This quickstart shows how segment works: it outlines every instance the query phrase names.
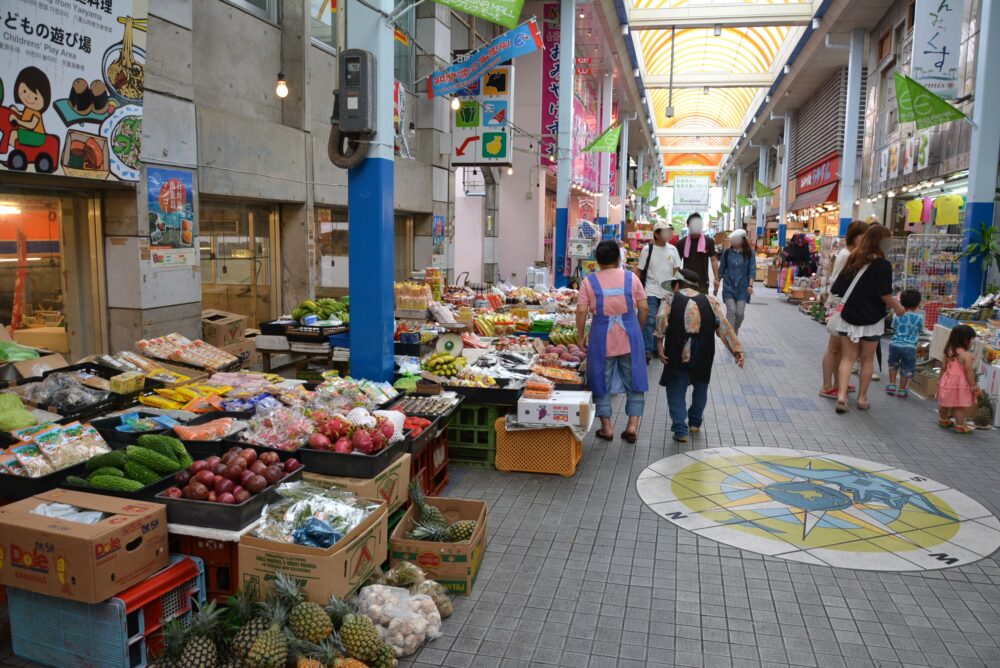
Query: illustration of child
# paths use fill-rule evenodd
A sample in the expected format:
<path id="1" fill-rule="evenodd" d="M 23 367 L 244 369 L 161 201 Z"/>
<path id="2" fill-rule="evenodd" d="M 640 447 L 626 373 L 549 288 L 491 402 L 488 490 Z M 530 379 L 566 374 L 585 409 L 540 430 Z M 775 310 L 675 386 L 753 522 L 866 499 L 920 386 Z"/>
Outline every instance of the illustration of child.
<path id="1" fill-rule="evenodd" d="M 30 66 L 22 69 L 15 80 L 14 91 L 14 98 L 24 106 L 24 110 L 19 112 L 15 105 L 11 105 L 9 121 L 21 129 L 44 135 L 45 131 L 43 119 L 43 113 L 48 109 L 51 99 L 51 88 L 49 80 L 46 74 L 36 67 Z"/>

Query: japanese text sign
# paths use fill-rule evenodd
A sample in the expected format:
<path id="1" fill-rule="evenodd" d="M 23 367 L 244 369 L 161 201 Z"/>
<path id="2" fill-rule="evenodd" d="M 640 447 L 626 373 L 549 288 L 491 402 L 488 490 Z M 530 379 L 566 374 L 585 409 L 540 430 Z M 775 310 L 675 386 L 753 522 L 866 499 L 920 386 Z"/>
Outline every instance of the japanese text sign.
<path id="1" fill-rule="evenodd" d="M 500 25 L 509 29 L 516 27 L 525 0 L 434 0 L 438 3 Z"/>
<path id="2" fill-rule="evenodd" d="M 958 97 L 961 57 L 960 53 L 964 12 L 964 0 L 916 0 L 914 19 L 913 41 L 910 77 L 944 100 L 952 100 Z"/>
<path id="3" fill-rule="evenodd" d="M 517 57 L 531 53 L 542 48 L 542 40 L 536 21 L 533 19 L 499 36 L 471 54 L 463 61 L 454 63 L 444 70 L 432 73 L 428 90 L 428 97 L 467 93 L 473 90 L 486 72 L 500 64 Z"/>

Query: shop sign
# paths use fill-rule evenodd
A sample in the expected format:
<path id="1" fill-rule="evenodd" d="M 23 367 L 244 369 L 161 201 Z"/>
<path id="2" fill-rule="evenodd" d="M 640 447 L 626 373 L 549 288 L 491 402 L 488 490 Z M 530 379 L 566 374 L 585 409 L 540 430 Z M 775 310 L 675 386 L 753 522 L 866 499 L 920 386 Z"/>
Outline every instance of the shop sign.
<path id="1" fill-rule="evenodd" d="M 36 0 L 32 2 L 5 3 L 0 17 L 4 27 L 0 41 L 0 165 L 3 169 L 116 181 L 135 181 L 139 180 L 148 3 L 144 0 L 105 0 L 95 1 Z"/>
<path id="2" fill-rule="evenodd" d="M 542 40 L 544 47 L 542 58 L 541 87 L 541 127 L 542 139 L 540 144 L 542 164 L 555 165 L 551 158 L 557 156 L 559 92 L 560 42 L 561 37 L 560 22 L 560 3 L 544 3 L 543 8 Z"/>
<path id="3" fill-rule="evenodd" d="M 153 265 L 161 267 L 195 265 L 199 260 L 199 252 L 196 247 L 197 231 L 194 207 L 193 172 L 155 167 L 147 167 L 147 186 L 150 253 Z"/>
<path id="4" fill-rule="evenodd" d="M 953 100 L 957 98 L 960 73 L 962 35 L 965 0 L 917 0 L 915 6 L 910 77 L 944 100 Z"/>
<path id="5" fill-rule="evenodd" d="M 580 198 L 578 206 L 578 221 L 585 221 L 590 222 L 594 220 L 596 216 L 596 207 L 595 200 L 591 198 Z"/>
<path id="6" fill-rule="evenodd" d="M 447 68 L 432 74 L 428 88 L 428 97 L 461 94 L 474 89 L 486 75 L 500 64 L 520 56 L 532 53 L 542 48 L 542 39 L 536 20 L 532 19 L 527 22 L 497 37 L 461 61 L 454 63 Z"/>
<path id="7" fill-rule="evenodd" d="M 394 145 L 394 149 L 395 155 L 407 159 L 414 159 L 409 145 L 408 136 L 408 131 L 409 125 L 407 121 L 406 98 L 406 91 L 401 82 L 395 80 L 394 85 L 393 93 Z"/>
<path id="8" fill-rule="evenodd" d="M 839 176 L 839 167 L 840 155 L 835 155 L 826 159 L 822 162 L 814 165 L 804 170 L 798 174 L 797 181 L 797 192 L 801 194 L 818 188 L 838 180 Z"/>
<path id="9" fill-rule="evenodd" d="M 514 66 L 509 64 L 488 70 L 477 85 L 480 92 L 477 96 L 460 98 L 460 106 L 452 119 L 452 146 L 451 165 L 456 166 L 502 166 L 512 164 L 513 140 L 513 121 L 511 117 L 513 110 Z"/>
<path id="10" fill-rule="evenodd" d="M 704 210 L 710 206 L 710 178 L 706 176 L 677 176 L 672 178 L 673 196 L 673 208 L 678 211 L 689 212 Z"/>

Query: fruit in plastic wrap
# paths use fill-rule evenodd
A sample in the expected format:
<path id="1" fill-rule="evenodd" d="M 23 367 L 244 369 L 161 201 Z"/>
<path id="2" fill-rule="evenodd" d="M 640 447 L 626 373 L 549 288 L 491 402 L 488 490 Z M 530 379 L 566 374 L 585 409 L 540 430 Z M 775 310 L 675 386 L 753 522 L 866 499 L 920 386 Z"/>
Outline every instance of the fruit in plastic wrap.
<path id="1" fill-rule="evenodd" d="M 446 587 L 438 582 L 431 580 L 425 580 L 417 585 L 411 592 L 417 594 L 423 594 L 429 596 L 435 604 L 442 619 L 445 619 L 451 616 L 453 612 L 453 603 Z"/>
<path id="2" fill-rule="evenodd" d="M 425 581 L 426 575 L 422 569 L 411 562 L 406 561 L 402 561 L 391 568 L 384 576 L 384 584 L 391 586 L 404 588 L 409 590 Z"/>

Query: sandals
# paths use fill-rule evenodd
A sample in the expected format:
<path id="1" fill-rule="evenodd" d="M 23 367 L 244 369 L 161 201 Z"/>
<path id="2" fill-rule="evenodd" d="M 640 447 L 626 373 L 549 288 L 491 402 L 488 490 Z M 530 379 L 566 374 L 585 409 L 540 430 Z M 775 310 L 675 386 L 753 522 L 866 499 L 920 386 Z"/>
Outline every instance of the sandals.
<path id="1" fill-rule="evenodd" d="M 868 411 L 869 410 L 871 405 L 870 402 L 867 402 L 863 403 L 859 401 L 858 400 L 857 405 L 858 410 L 864 411 Z"/>
<path id="2" fill-rule="evenodd" d="M 637 440 L 637 433 L 630 433 L 624 430 L 620 435 L 623 440 L 633 444 L 635 444 Z"/>
<path id="3" fill-rule="evenodd" d="M 954 432 L 957 434 L 966 435 L 971 434 L 975 431 L 974 427 L 970 426 L 967 424 L 955 425 Z"/>
<path id="4" fill-rule="evenodd" d="M 940 418 L 938 421 L 938 426 L 945 429 L 951 429 L 955 424 L 953 418 Z"/>
<path id="5" fill-rule="evenodd" d="M 599 430 L 595 435 L 598 439 L 610 442 L 614 439 L 613 434 L 607 434 Z"/>
<path id="6" fill-rule="evenodd" d="M 846 401 L 841 401 L 837 400 L 835 410 L 837 414 L 844 414 L 850 410 Z"/>
<path id="7" fill-rule="evenodd" d="M 898 389 L 896 392 L 895 396 L 898 398 L 903 398 L 903 399 L 907 398 L 909 393 L 908 389 Z"/>
<path id="8" fill-rule="evenodd" d="M 885 388 L 886 393 L 891 396 L 896 396 L 899 391 L 896 384 L 888 384 Z M 902 391 L 905 392 L 905 390 Z"/>

